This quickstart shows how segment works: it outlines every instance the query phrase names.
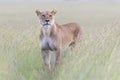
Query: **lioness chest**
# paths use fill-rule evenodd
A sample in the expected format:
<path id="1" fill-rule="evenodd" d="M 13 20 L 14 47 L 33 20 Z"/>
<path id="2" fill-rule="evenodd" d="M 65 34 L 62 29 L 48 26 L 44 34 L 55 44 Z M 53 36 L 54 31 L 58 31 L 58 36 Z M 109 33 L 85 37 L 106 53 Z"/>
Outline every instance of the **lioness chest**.
<path id="1" fill-rule="evenodd" d="M 54 41 L 52 38 L 48 37 L 44 37 L 41 41 L 41 45 L 40 45 L 42 49 L 49 50 L 55 50 L 55 46 Z"/>
<path id="2" fill-rule="evenodd" d="M 40 41 L 40 45 L 41 49 L 46 50 L 56 50 L 55 44 L 55 40 L 51 37 L 50 36 L 50 32 L 47 28 L 47 30 L 44 29 L 42 30 L 44 38 L 43 36 L 42 39 Z"/>

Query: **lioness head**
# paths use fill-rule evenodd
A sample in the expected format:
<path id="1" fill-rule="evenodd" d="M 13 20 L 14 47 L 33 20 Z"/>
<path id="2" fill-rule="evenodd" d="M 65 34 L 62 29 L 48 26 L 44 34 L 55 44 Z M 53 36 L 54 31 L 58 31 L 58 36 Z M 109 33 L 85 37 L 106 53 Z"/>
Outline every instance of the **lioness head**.
<path id="1" fill-rule="evenodd" d="M 40 22 L 42 26 L 49 26 L 54 24 L 54 21 L 55 15 L 57 11 L 54 9 L 51 11 L 42 11 L 42 12 L 38 10 L 36 10 L 36 13 L 39 18 Z"/>

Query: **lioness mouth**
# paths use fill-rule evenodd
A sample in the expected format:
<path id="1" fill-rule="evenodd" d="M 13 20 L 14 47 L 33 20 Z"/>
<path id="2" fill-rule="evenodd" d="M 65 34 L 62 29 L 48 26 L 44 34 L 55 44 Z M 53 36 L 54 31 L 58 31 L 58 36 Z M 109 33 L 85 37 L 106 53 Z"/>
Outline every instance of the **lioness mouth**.
<path id="1" fill-rule="evenodd" d="M 47 24 L 43 24 L 43 26 L 49 26 L 51 24 L 45 23 Z"/>

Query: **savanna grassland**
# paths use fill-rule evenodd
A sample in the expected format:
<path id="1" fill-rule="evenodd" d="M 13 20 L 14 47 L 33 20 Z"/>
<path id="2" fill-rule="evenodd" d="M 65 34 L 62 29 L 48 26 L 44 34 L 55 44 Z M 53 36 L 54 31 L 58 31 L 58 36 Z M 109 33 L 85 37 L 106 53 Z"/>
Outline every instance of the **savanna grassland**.
<path id="1" fill-rule="evenodd" d="M 46 3 L 42 3 L 38 2 L 40 3 L 0 3 L 0 80 L 120 80 L 120 4 L 114 3 L 82 3 L 76 2 Z M 39 40 L 39 36 L 40 24 L 35 12 L 36 9 L 40 9 L 41 11 L 46 10 L 52 10 L 53 8 L 57 9 L 56 20 L 57 23 L 63 24 L 69 22 L 78 22 L 81 26 L 83 32 L 82 39 L 82 40 L 72 52 L 70 49 L 65 50 L 62 54 L 61 58 L 60 63 L 56 69 L 50 72 L 45 68 L 43 61 L 40 55 Z M 53 53 L 51 53 L 52 59 L 52 64 L 53 62 Z"/>

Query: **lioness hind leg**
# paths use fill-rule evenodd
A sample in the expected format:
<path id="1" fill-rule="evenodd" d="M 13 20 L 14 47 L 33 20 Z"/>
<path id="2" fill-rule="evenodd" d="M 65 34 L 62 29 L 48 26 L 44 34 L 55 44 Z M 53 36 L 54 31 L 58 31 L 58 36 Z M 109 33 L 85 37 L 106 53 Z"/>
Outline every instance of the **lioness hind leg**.
<path id="1" fill-rule="evenodd" d="M 69 48 L 70 46 L 72 51 L 74 49 L 76 45 L 75 41 L 74 41 L 70 43 L 69 46 Z"/>

